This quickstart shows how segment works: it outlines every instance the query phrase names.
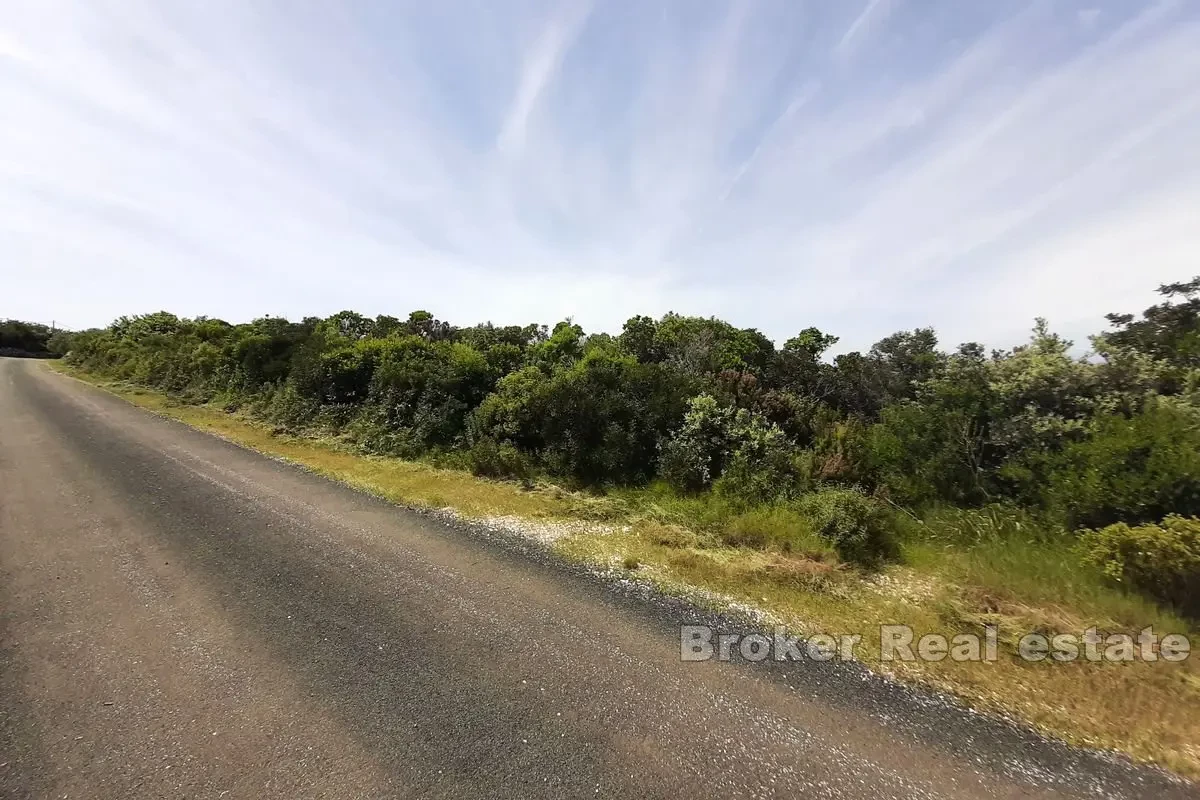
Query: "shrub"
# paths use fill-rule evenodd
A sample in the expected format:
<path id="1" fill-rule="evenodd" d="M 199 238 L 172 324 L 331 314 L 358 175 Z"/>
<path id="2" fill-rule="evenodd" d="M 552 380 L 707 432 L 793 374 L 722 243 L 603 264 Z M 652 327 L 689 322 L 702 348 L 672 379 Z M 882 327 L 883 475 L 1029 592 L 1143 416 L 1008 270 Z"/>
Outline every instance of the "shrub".
<path id="1" fill-rule="evenodd" d="M 16 354 L 43 355 L 50 355 L 51 349 L 47 344 L 54 334 L 51 329 L 43 325 L 10 319 L 0 321 L 0 351 Z"/>
<path id="2" fill-rule="evenodd" d="M 972 504 L 987 496 L 981 485 L 984 476 L 985 430 L 978 417 L 969 410 L 906 401 L 883 409 L 880 423 L 872 427 L 866 437 L 869 465 L 881 484 L 899 502 L 919 506 L 941 501 Z"/>
<path id="3" fill-rule="evenodd" d="M 530 459 L 510 444 L 497 442 L 491 439 L 485 439 L 476 443 L 468 453 L 468 460 L 471 470 L 475 475 L 491 478 L 516 480 L 527 486 L 532 485 L 534 469 Z"/>
<path id="4" fill-rule="evenodd" d="M 810 452 L 799 453 L 779 429 L 772 425 L 754 427 L 746 431 L 744 441 L 738 446 L 720 478 L 714 483 L 714 490 L 719 494 L 750 504 L 768 503 L 782 499 L 790 499 L 807 489 L 812 467 Z"/>
<path id="5" fill-rule="evenodd" d="M 1152 597 L 1193 618 L 1200 618 L 1200 519 L 1169 515 L 1159 525 L 1148 524 L 1132 527 L 1124 523 L 1117 523 L 1098 530 L 1086 530 L 1082 532 L 1081 545 L 1085 560 L 1100 567 L 1108 578 Z"/>
<path id="6" fill-rule="evenodd" d="M 1072 527 L 1098 527 L 1119 521 L 1148 523 L 1169 514 L 1200 515 L 1200 423 L 1190 410 L 1162 400 L 1149 403 L 1142 412 L 1130 418 L 1114 414 L 1095 419 L 1086 440 L 1069 445 L 1054 458 L 1042 496 L 1045 507 Z"/>
<path id="7" fill-rule="evenodd" d="M 693 399 L 681 427 L 662 449 L 661 470 L 664 478 L 679 491 L 693 493 L 711 486 L 721 495 L 746 504 L 768 503 L 781 499 L 789 499 L 805 489 L 812 470 L 811 455 L 801 455 L 794 443 L 779 427 L 762 416 L 745 409 L 736 410 L 719 404 L 711 395 L 701 394 Z"/>
<path id="8" fill-rule="evenodd" d="M 651 477 L 659 434 L 646 407 L 645 370 L 631 358 L 595 350 L 569 368 L 553 376 L 546 388 L 544 409 L 538 423 L 546 440 L 542 458 L 550 471 L 571 478 L 584 485 L 636 483 Z"/>
<path id="9" fill-rule="evenodd" d="M 369 402 L 384 409 L 386 426 L 408 428 L 409 435 L 421 451 L 454 446 L 465 432 L 468 413 L 481 402 L 491 387 L 488 365 L 482 354 L 465 345 L 429 341 L 415 336 L 387 339 L 379 349 L 378 364 L 370 380 Z"/>
<path id="10" fill-rule="evenodd" d="M 322 401 L 328 403 L 360 403 L 366 400 L 373 375 L 378 365 L 381 353 L 386 344 L 380 340 L 365 340 L 323 353 L 319 357 L 314 373 L 316 393 Z M 302 384 L 302 389 L 307 389 L 306 382 L 298 377 L 292 382 Z"/>
<path id="11" fill-rule="evenodd" d="M 473 416 L 470 428 L 471 439 L 490 438 L 510 443 L 526 452 L 535 452 L 548 472 L 571 480 L 577 485 L 615 485 L 645 482 L 654 476 L 658 458 L 658 444 L 673 422 L 682 416 L 687 395 L 680 389 L 678 376 L 658 365 L 643 365 L 608 348 L 597 346 L 579 360 L 549 376 L 536 367 L 529 367 L 500 379 L 495 392 L 485 398 Z"/>
<path id="12" fill-rule="evenodd" d="M 734 412 L 732 408 L 721 406 L 711 395 L 702 394 L 692 398 L 682 426 L 662 447 L 661 474 L 670 485 L 683 492 L 695 492 L 705 489 L 721 474 L 730 449 L 730 430 L 733 424 Z"/>
<path id="13" fill-rule="evenodd" d="M 387 410 L 373 404 L 367 404 L 347 423 L 345 431 L 348 439 L 364 451 L 371 454 L 413 459 L 425 454 L 426 449 L 409 428 L 398 426 L 389 420 Z"/>
<path id="14" fill-rule="evenodd" d="M 895 556 L 898 550 L 887 512 L 879 503 L 855 488 L 823 489 L 799 500 L 799 509 L 809 520 L 814 531 L 834 547 L 842 559 L 870 566 Z"/>
<path id="15" fill-rule="evenodd" d="M 259 413 L 268 420 L 291 430 L 301 429 L 313 420 L 321 407 L 315 400 L 300 395 L 290 383 L 266 391 Z"/>
<path id="16" fill-rule="evenodd" d="M 493 392 L 487 395 L 473 413 L 468 432 L 472 440 L 492 439 L 509 443 L 527 452 L 535 452 L 544 448 L 545 444 L 541 423 L 546 405 L 545 398 L 550 379 L 537 367 L 526 367 L 500 378 Z"/>

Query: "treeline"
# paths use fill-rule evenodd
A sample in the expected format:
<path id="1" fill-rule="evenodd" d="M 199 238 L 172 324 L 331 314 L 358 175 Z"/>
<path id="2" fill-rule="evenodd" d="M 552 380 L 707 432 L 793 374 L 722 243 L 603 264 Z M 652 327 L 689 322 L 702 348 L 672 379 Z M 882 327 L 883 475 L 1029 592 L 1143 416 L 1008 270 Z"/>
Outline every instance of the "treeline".
<path id="1" fill-rule="evenodd" d="M 9 319 L 0 321 L 0 356 L 35 357 L 58 357 L 64 354 L 69 346 L 69 334 L 41 324 Z"/>
<path id="2" fill-rule="evenodd" d="M 207 318 L 181 319 L 165 312 L 121 319 L 107 328 L 75 334 L 68 360 L 88 370 L 162 389 L 191 399 L 244 407 L 283 426 L 338 435 L 373 453 L 455 459 L 484 475 L 525 479 L 543 473 L 585 488 L 664 481 L 680 493 L 710 492 L 743 505 L 799 502 L 819 488 L 842 487 L 890 507 L 975 506 L 998 503 L 1022 507 L 1069 530 L 1117 523 L 1157 523 L 1169 514 L 1200 515 L 1200 283 L 1199 279 L 1161 287 L 1162 301 L 1138 315 L 1110 314 L 1108 330 L 1093 337 L 1089 357 L 1073 357 L 1071 345 L 1038 320 L 1029 341 L 1010 350 L 988 352 L 978 343 L 943 352 L 932 329 L 897 332 L 863 352 L 824 357 L 837 338 L 810 327 L 778 347 L 760 332 L 711 319 L 675 315 L 631 318 L 619 335 L 588 334 L 577 324 L 457 327 L 420 310 L 403 319 L 346 312 L 296 322 L 269 317 L 238 325 Z"/>

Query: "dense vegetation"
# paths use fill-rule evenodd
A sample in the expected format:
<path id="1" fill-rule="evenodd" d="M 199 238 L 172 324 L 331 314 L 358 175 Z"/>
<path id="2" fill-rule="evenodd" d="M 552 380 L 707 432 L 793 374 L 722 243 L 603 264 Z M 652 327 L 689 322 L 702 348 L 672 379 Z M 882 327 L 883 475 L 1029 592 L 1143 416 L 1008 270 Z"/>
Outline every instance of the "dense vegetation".
<path id="1" fill-rule="evenodd" d="M 69 335 L 44 325 L 8 319 L 0 322 L 0 356 L 39 357 L 55 357 L 63 355 L 69 342 Z"/>
<path id="2" fill-rule="evenodd" d="M 238 325 L 207 318 L 181 319 L 164 312 L 120 319 L 107 328 L 73 335 L 68 360 L 91 372 L 164 390 L 189 400 L 243 409 L 284 429 L 333 435 L 371 453 L 438 459 L 485 475 L 529 481 L 540 474 L 599 491 L 649 484 L 674 497 L 704 497 L 741 509 L 792 509 L 845 560 L 869 564 L 896 556 L 895 529 L 939 508 L 1001 508 L 1037 519 L 1043 528 L 1071 532 L 1084 564 L 1093 559 L 1110 576 L 1184 611 L 1200 592 L 1200 552 L 1195 527 L 1177 518 L 1200 516 L 1200 283 L 1199 279 L 1161 287 L 1162 301 L 1139 315 L 1109 315 L 1110 330 L 1092 338 L 1091 354 L 1081 358 L 1040 319 L 1026 344 L 989 353 L 977 343 L 942 352 L 932 329 L 897 332 L 862 352 L 825 357 L 837 338 L 810 327 L 778 347 L 761 333 L 716 320 L 675 315 L 631 318 L 620 335 L 586 334 L 577 324 L 457 327 L 424 313 L 371 319 L 349 311 L 298 322 L 269 317 Z M 787 549 L 790 543 L 750 536 L 739 543 Z"/>

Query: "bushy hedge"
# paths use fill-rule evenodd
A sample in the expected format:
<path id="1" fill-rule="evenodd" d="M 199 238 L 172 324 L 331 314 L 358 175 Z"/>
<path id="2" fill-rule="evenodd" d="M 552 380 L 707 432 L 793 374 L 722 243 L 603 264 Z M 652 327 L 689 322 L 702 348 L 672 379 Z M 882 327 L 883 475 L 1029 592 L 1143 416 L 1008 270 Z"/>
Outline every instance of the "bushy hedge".
<path id="1" fill-rule="evenodd" d="M 826 489 L 806 495 L 799 501 L 798 508 L 811 522 L 816 533 L 834 546 L 839 555 L 845 560 L 865 565 L 873 565 L 894 557 L 898 548 L 887 510 L 855 487 Z"/>
<path id="2" fill-rule="evenodd" d="M 468 462 L 473 473 L 482 477 L 501 479 L 516 480 L 527 486 L 531 485 L 536 472 L 531 460 L 517 448 L 507 443 L 499 443 L 491 439 L 485 439 L 475 443 L 468 452 Z"/>
<path id="3" fill-rule="evenodd" d="M 1165 300 L 1141 315 L 1110 315 L 1111 330 L 1093 340 L 1094 357 L 1084 357 L 1040 319 L 1024 345 L 989 353 L 977 343 L 942 353 L 930 328 L 897 332 L 863 352 L 827 355 L 837 338 L 808 327 L 777 348 L 762 332 L 718 320 L 674 315 L 630 318 L 620 335 L 588 334 L 577 324 L 457 327 L 418 310 L 405 319 L 345 312 L 296 322 L 268 316 L 239 326 L 207 318 L 181 319 L 164 312 L 120 319 L 107 328 L 58 337 L 71 361 L 95 372 L 172 392 L 184 398 L 250 410 L 273 424 L 338 436 L 372 452 L 411 457 L 434 456 L 486 475 L 528 481 L 537 473 L 594 490 L 665 480 L 684 499 L 712 491 L 713 499 L 740 510 L 785 508 L 803 517 L 848 560 L 872 564 L 894 552 L 882 499 L 910 508 L 1012 508 L 1069 527 L 1151 522 L 1172 513 L 1200 516 L 1200 285 L 1200 280 L 1161 287 Z"/>
<path id="4" fill-rule="evenodd" d="M 1081 546 L 1086 560 L 1100 567 L 1108 577 L 1117 583 L 1149 595 L 1191 617 L 1200 619 L 1200 518 L 1169 515 L 1159 524 L 1145 524 L 1132 527 L 1124 523 L 1116 523 L 1097 530 L 1087 530 L 1082 533 Z"/>
<path id="5" fill-rule="evenodd" d="M 58 357 L 65 353 L 69 340 L 68 335 L 49 326 L 16 320 L 0 320 L 0 355 L 34 357 Z"/>
<path id="6" fill-rule="evenodd" d="M 1156 399 L 1131 416 L 1112 414 L 1100 416 L 1089 427 L 1086 437 L 1065 446 L 1061 453 L 1050 457 L 1042 497 L 1044 507 L 1066 521 L 1070 527 L 1097 526 L 1119 521 L 1132 523 L 1157 520 L 1170 513 L 1200 516 L 1200 418 L 1195 409 Z"/>

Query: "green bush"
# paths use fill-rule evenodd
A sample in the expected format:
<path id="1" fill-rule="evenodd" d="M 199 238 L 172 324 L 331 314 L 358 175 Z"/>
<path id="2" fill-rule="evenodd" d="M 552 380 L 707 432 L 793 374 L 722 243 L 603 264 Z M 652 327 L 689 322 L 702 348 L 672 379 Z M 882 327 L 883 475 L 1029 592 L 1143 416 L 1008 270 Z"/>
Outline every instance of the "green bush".
<path id="1" fill-rule="evenodd" d="M 670 485 L 683 492 L 697 492 L 709 487 L 722 471 L 730 449 L 730 432 L 734 418 L 734 409 L 720 405 L 710 394 L 701 394 L 691 399 L 683 424 L 663 446 L 660 471 Z"/>
<path id="2" fill-rule="evenodd" d="M 895 557 L 898 551 L 888 513 L 879 503 L 855 488 L 823 489 L 803 497 L 798 504 L 799 509 L 810 522 L 814 531 L 825 540 L 832 544 L 842 559 L 868 566 L 876 565 L 885 560 Z"/>
<path id="3" fill-rule="evenodd" d="M 233 408 L 297 434 L 336 437 L 373 454 L 442 459 L 488 475 L 521 477 L 531 464 L 574 487 L 617 489 L 662 481 L 674 490 L 658 499 L 665 521 L 690 524 L 695 513 L 716 536 L 734 516 L 779 505 L 798 516 L 803 501 L 839 547 L 865 561 L 888 549 L 889 532 L 904 524 L 907 544 L 983 546 L 999 540 L 1043 544 L 1044 532 L 1158 521 L 1168 514 L 1200 515 L 1200 279 L 1159 288 L 1165 300 L 1142 314 L 1110 315 L 1115 332 L 1094 342 L 1097 358 L 1076 359 L 1069 344 L 1040 321 L 1027 345 L 988 354 L 980 344 L 965 343 L 955 354 L 939 354 L 932 330 L 902 331 L 875 344 L 868 352 L 822 357 L 837 338 L 808 327 L 777 350 L 763 333 L 697 317 L 632 318 L 619 337 L 587 333 L 577 324 L 455 327 L 419 310 L 407 317 L 368 317 L 350 311 L 295 322 L 267 316 L 242 324 L 158 312 L 115 320 L 109 327 L 48 338 L 50 330 L 30 323 L 0 322 L 0 347 L 43 347 L 91 373 L 165 391 L 175 399 Z M 997 508 L 926 520 L 884 513 L 854 491 L 823 499 L 800 499 L 816 485 L 854 487 L 928 515 L 949 505 Z M 999 508 L 1024 508 L 1037 524 Z M 1070 537 L 1062 545 L 1079 566 Z M 1109 590 L 1096 570 L 1089 570 L 1097 586 Z"/>
<path id="4" fill-rule="evenodd" d="M 48 345 L 55 333 L 52 329 L 40 324 L 9 319 L 0 321 L 0 351 L 9 354 L 49 355 L 56 351 Z M 58 355 L 63 351 L 57 350 Z"/>
<path id="5" fill-rule="evenodd" d="M 368 402 L 382 408 L 386 426 L 407 429 L 409 437 L 421 452 L 455 446 L 464 435 L 469 412 L 481 402 L 492 386 L 486 361 L 480 353 L 465 345 L 426 340 L 416 336 L 388 338 L 378 350 L 378 365 L 371 376 Z"/>
<path id="6" fill-rule="evenodd" d="M 721 476 L 712 487 L 718 494 L 748 504 L 765 504 L 780 500 L 791 499 L 809 488 L 812 465 L 811 452 L 797 452 L 794 447 L 778 429 L 772 427 L 759 436 L 754 437 L 737 448 Z"/>
<path id="7" fill-rule="evenodd" d="M 485 439 L 475 443 L 468 454 L 468 462 L 474 475 L 491 478 L 516 480 L 527 486 L 532 485 L 535 470 L 531 460 L 509 443 L 499 443 L 491 439 Z"/>
<path id="8" fill-rule="evenodd" d="M 973 504 L 987 496 L 981 484 L 985 473 L 982 468 L 986 446 L 984 427 L 973 411 L 908 401 L 883 409 L 881 421 L 870 429 L 866 437 L 867 460 L 879 483 L 896 501 L 918 507 L 938 502 Z"/>
<path id="9" fill-rule="evenodd" d="M 790 499 L 807 488 L 812 469 L 811 453 L 800 452 L 779 427 L 762 416 L 748 410 L 722 406 L 711 395 L 702 394 L 692 399 L 683 424 L 662 448 L 661 472 L 664 478 L 679 491 L 693 493 L 712 486 L 720 495 L 745 504 L 770 503 L 780 499 Z"/>
<path id="10" fill-rule="evenodd" d="M 281 387 L 265 392 L 260 414 L 268 420 L 293 430 L 298 430 L 311 422 L 320 410 L 320 404 L 315 400 L 302 396 L 288 383 Z"/>
<path id="11" fill-rule="evenodd" d="M 1086 561 L 1100 567 L 1108 578 L 1150 596 L 1190 617 L 1200 618 L 1200 519 L 1169 515 L 1159 524 L 1148 524 L 1132 527 L 1124 523 L 1117 523 L 1098 530 L 1082 531 L 1081 545 Z"/>
<path id="12" fill-rule="evenodd" d="M 348 439 L 364 451 L 371 454 L 411 459 L 415 459 L 426 453 L 426 447 L 413 433 L 410 428 L 397 425 L 389 419 L 387 409 L 374 404 L 367 404 L 347 423 L 345 431 Z"/>
<path id="13" fill-rule="evenodd" d="M 1041 496 L 1044 507 L 1071 527 L 1098 527 L 1120 521 L 1133 523 L 1154 521 L 1173 513 L 1194 516 L 1200 515 L 1200 423 L 1194 410 L 1162 400 L 1148 403 L 1143 411 L 1129 418 L 1118 414 L 1103 416 L 1094 421 L 1085 440 L 1069 445 L 1054 458 Z"/>
<path id="14" fill-rule="evenodd" d="M 584 486 L 635 484 L 652 479 L 658 463 L 658 443 L 684 412 L 688 394 L 678 375 L 658 364 L 644 365 L 608 346 L 597 345 L 575 362 L 549 375 L 533 365 L 499 379 L 495 391 L 482 400 L 471 419 L 468 434 L 473 441 L 489 438 L 508 443 L 527 453 L 534 453 L 548 472 Z"/>

